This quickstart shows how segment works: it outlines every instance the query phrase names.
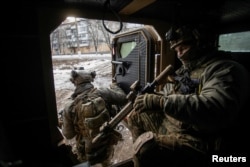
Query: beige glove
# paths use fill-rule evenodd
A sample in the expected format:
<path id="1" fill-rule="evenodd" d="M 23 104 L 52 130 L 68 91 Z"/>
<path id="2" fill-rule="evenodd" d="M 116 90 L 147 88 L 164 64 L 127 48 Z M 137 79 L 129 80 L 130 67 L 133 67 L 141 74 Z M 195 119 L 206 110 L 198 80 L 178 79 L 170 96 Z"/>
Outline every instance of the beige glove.
<path id="1" fill-rule="evenodd" d="M 150 94 L 145 93 L 147 94 L 137 96 L 137 97 L 134 102 L 133 106 L 135 110 L 135 111 L 140 112 L 144 110 L 151 109 L 162 109 L 164 104 L 164 100 L 163 96 L 160 95 Z"/>

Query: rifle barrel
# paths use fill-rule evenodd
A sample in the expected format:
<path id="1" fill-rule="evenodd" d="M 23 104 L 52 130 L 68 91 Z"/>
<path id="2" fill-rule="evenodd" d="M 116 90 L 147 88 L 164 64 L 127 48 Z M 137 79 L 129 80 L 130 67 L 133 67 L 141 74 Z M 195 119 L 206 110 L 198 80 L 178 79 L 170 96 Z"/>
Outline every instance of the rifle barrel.
<path id="1" fill-rule="evenodd" d="M 114 115 L 116 116 L 108 122 L 105 122 L 100 128 L 100 132 L 92 141 L 92 143 L 94 143 L 98 141 L 106 132 L 107 131 L 108 131 L 115 128 L 118 124 L 120 122 L 131 112 L 132 112 L 133 108 L 133 104 L 134 100 L 129 98 L 130 100 L 121 110 L 118 114 Z M 168 65 L 154 80 L 150 85 L 149 88 L 147 85 L 141 92 L 141 93 L 145 93 L 151 89 L 158 84 L 160 84 L 167 76 L 168 75 L 173 72 L 173 68 L 174 69 L 172 65 Z M 133 93 L 131 94 L 135 93 L 134 90 L 136 85 L 138 85 L 138 81 L 136 81 L 131 87 Z"/>
<path id="2" fill-rule="evenodd" d="M 167 76 L 171 74 L 174 70 L 173 66 L 171 64 L 169 65 L 156 77 L 154 81 L 158 83 L 156 84 L 160 84 Z"/>
<path id="3" fill-rule="evenodd" d="M 127 115 L 130 113 L 133 108 L 133 104 L 132 101 L 128 101 L 130 102 L 126 104 L 118 114 L 116 114 L 114 118 L 110 120 L 109 125 L 111 128 L 115 128 L 118 123 L 122 121 L 126 116 Z"/>

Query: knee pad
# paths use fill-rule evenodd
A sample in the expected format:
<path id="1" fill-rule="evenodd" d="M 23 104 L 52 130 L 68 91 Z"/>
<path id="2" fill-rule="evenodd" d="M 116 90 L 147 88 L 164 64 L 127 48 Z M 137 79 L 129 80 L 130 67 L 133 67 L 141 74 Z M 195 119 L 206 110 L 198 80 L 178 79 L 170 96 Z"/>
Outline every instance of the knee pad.
<path id="1" fill-rule="evenodd" d="M 135 155 L 140 157 L 141 156 L 144 154 L 145 154 L 151 150 L 156 146 L 156 143 L 154 139 L 154 135 L 153 132 L 149 131 L 150 132 L 146 132 L 140 135 L 136 140 L 133 145 L 134 153 Z"/>

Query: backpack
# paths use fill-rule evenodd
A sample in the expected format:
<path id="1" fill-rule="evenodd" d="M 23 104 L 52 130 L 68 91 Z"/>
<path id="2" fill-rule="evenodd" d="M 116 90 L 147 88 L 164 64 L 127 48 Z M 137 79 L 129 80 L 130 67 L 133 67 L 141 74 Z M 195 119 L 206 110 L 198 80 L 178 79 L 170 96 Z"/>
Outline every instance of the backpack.
<path id="1" fill-rule="evenodd" d="M 103 98 L 99 96 L 99 95 L 95 88 L 89 92 L 80 94 L 75 98 L 71 105 L 71 110 L 74 115 L 73 119 L 74 125 L 74 129 L 77 134 L 76 137 L 76 150 L 74 151 L 77 155 L 77 159 L 81 162 L 88 160 L 89 162 L 93 159 L 96 161 L 100 161 L 100 158 L 103 158 L 106 153 L 106 149 L 103 149 L 103 151 L 97 154 L 96 151 L 99 151 L 101 147 L 107 147 L 106 143 L 100 143 L 92 144 L 92 139 L 100 132 L 99 128 L 106 122 L 110 120 L 110 115 L 105 102 Z"/>
<path id="2" fill-rule="evenodd" d="M 75 130 L 80 133 L 86 138 L 93 138 L 99 133 L 99 129 L 102 124 L 110 120 L 110 117 L 109 112 L 106 106 L 106 104 L 103 98 L 98 95 L 99 94 L 94 91 L 97 89 L 93 89 L 93 90 L 86 94 L 81 94 L 76 97 L 73 104 L 75 112 L 75 118 L 74 123 L 76 128 Z"/>

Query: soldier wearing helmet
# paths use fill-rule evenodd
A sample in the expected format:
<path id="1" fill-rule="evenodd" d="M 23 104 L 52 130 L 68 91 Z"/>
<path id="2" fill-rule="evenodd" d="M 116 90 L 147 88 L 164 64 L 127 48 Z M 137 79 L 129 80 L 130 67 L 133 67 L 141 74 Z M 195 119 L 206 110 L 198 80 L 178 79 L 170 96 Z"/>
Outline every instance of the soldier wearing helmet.
<path id="1" fill-rule="evenodd" d="M 134 141 L 135 154 L 134 159 L 136 166 L 154 166 L 155 162 L 164 166 L 204 166 L 211 163 L 211 154 L 230 152 L 228 153 L 232 154 L 236 151 L 233 147 L 237 149 L 232 136 L 226 137 L 234 128 L 237 123 L 239 114 L 242 109 L 247 97 L 249 90 L 249 75 L 246 69 L 240 64 L 234 61 L 224 52 L 218 50 L 218 46 L 215 39 L 217 35 L 209 29 L 205 30 L 194 26 L 187 25 L 171 28 L 166 34 L 166 40 L 170 43 L 170 48 L 176 52 L 176 55 L 182 64 L 170 78 L 168 83 L 164 87 L 162 91 L 138 96 L 135 100 L 134 105 L 134 111 L 128 119 L 128 123 L 131 130 Z"/>
<path id="2" fill-rule="evenodd" d="M 70 81 L 75 85 L 75 89 L 70 98 L 69 97 L 65 103 L 64 108 L 62 112 L 62 132 L 64 136 L 66 141 L 71 144 L 72 151 L 76 156 L 76 157 L 79 162 L 83 162 L 88 161 L 92 165 L 99 163 L 102 163 L 104 166 L 110 163 L 110 158 L 112 158 L 112 154 L 113 145 L 117 143 L 121 136 L 118 132 L 114 131 L 106 134 L 99 143 L 92 143 L 92 139 L 99 133 L 99 129 L 101 125 L 113 117 L 118 111 L 114 111 L 114 106 L 119 108 L 127 103 L 126 95 L 122 89 L 115 83 L 112 83 L 108 89 L 103 87 L 96 89 L 92 83 L 96 75 L 96 71 L 76 70 L 71 70 Z"/>
<path id="3" fill-rule="evenodd" d="M 177 56 L 184 65 L 197 57 L 194 57 L 204 53 L 201 52 L 211 52 L 215 50 L 217 50 L 218 46 L 216 41 L 217 37 L 217 35 L 213 30 L 212 28 L 208 28 L 203 26 L 199 26 L 183 25 L 185 26 L 176 27 L 178 28 L 172 27 L 166 34 L 166 39 L 169 43 L 170 44 L 170 48 L 176 51 L 177 55 Z M 175 49 L 177 48 L 178 50 Z"/>

